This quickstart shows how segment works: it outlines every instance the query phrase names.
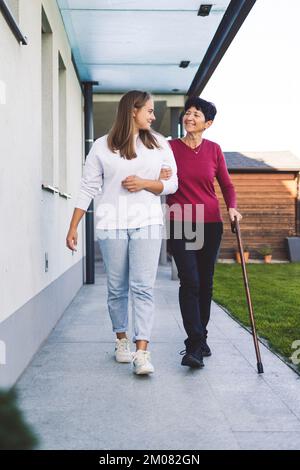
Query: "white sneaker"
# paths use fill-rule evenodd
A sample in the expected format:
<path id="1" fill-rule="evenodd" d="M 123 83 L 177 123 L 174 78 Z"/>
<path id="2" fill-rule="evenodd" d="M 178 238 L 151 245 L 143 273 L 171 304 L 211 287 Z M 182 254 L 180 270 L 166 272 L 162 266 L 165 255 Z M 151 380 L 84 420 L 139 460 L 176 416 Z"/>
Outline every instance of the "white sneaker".
<path id="1" fill-rule="evenodd" d="M 133 369 L 135 374 L 139 375 L 146 374 L 150 374 L 154 372 L 154 368 L 150 361 L 150 351 L 138 350 L 137 352 L 133 354 Z"/>
<path id="2" fill-rule="evenodd" d="M 132 360 L 132 353 L 130 350 L 130 343 L 128 339 L 127 338 L 123 338 L 121 339 L 116 339 L 115 354 L 115 358 L 117 362 L 124 363 L 130 363 Z"/>

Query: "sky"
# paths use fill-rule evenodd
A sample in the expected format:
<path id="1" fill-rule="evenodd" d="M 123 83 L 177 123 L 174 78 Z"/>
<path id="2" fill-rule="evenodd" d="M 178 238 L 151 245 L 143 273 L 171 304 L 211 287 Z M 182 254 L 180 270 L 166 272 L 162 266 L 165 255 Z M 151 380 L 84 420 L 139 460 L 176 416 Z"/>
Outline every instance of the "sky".
<path id="1" fill-rule="evenodd" d="M 200 97 L 215 103 L 218 111 L 214 124 L 206 133 L 207 138 L 218 142 L 225 151 L 268 151 L 289 150 L 300 158 L 299 106 L 300 102 L 300 30 L 299 26 L 300 0 L 258 0 L 254 6 Z"/>

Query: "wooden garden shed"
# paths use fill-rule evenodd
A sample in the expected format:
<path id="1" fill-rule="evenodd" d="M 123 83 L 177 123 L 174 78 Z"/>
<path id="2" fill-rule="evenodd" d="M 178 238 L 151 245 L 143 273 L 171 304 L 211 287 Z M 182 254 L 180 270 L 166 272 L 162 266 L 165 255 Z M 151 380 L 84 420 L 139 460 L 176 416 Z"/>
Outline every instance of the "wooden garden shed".
<path id="1" fill-rule="evenodd" d="M 249 247 L 250 255 L 252 259 L 262 258 L 258 251 L 263 245 L 272 245 L 273 259 L 280 260 L 288 260 L 286 237 L 300 235 L 299 219 L 300 213 L 300 160 L 290 152 L 224 152 L 227 166 L 237 193 L 238 207 L 243 216 L 241 226 L 243 243 Z M 226 209 L 218 184 L 216 184 L 216 191 L 219 198 L 224 222 L 224 233 L 219 258 L 230 259 L 234 257 L 236 245 L 236 238 L 231 232 Z"/>

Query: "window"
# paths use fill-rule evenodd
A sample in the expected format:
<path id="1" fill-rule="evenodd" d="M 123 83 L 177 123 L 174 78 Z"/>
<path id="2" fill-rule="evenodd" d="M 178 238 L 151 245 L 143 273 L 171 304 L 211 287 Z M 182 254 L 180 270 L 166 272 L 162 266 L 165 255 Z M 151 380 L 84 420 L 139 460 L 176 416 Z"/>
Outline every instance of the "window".
<path id="1" fill-rule="evenodd" d="M 54 185 L 54 137 L 53 106 L 53 38 L 52 31 L 44 10 L 42 8 L 42 45 L 41 50 L 42 56 L 41 60 L 42 68 L 42 181 L 44 185 Z"/>
<path id="2" fill-rule="evenodd" d="M 58 118 L 59 140 L 59 188 L 60 192 L 65 193 L 67 192 L 67 128 L 67 113 L 66 90 L 66 68 L 63 60 L 60 53 L 58 53 L 58 73 L 59 93 Z"/>

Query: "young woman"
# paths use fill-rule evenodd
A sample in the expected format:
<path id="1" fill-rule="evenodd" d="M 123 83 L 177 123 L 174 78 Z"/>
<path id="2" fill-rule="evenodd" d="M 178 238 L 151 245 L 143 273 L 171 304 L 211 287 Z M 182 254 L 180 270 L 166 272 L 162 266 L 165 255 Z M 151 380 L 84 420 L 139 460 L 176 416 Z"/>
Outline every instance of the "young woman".
<path id="1" fill-rule="evenodd" d="M 179 184 L 178 191 L 167 198 L 168 205 L 182 209 L 173 213 L 170 209 L 170 246 L 178 271 L 180 281 L 179 300 L 184 327 L 188 337 L 185 341 L 186 350 L 181 365 L 193 367 L 203 367 L 203 356 L 211 356 L 211 351 L 207 343 L 207 325 L 209 321 L 213 284 L 214 267 L 223 231 L 223 226 L 218 201 L 214 188 L 214 178 L 216 177 L 221 188 L 231 222 L 236 215 L 239 221 L 242 217 L 236 209 L 236 194 L 228 173 L 224 156 L 219 145 L 209 140 L 203 138 L 203 132 L 211 126 L 216 114 L 216 109 L 214 105 L 198 97 L 190 97 L 185 104 L 185 111 L 183 122 L 186 132 L 185 137 L 170 141 L 177 165 Z M 204 245 L 191 249 L 189 237 L 185 234 L 190 223 L 192 232 L 198 234 L 202 239 Z"/>
<path id="2" fill-rule="evenodd" d="M 178 188 L 176 165 L 172 151 L 167 141 L 160 135 L 151 131 L 151 124 L 155 120 L 153 99 L 147 92 L 131 91 L 124 95 L 120 101 L 115 122 L 109 134 L 97 139 L 94 143 L 87 157 L 76 207 L 74 211 L 66 241 L 69 249 L 74 250 L 77 243 L 77 228 L 92 199 L 101 190 L 101 195 L 96 214 L 97 220 L 96 231 L 107 274 L 108 298 L 108 309 L 116 337 L 115 357 L 118 362 L 131 362 L 133 357 L 133 366 L 135 374 L 148 374 L 154 371 L 149 352 L 147 349 L 150 338 L 154 312 L 153 293 L 161 245 L 161 230 L 163 223 L 163 215 L 159 196 L 174 193 Z M 136 344 L 136 352 L 132 355 L 126 332 L 128 328 L 128 294 L 131 290 L 134 328 L 133 340 Z M 165 175 L 168 179 L 160 179 L 160 173 L 164 165 L 169 167 Z"/>

